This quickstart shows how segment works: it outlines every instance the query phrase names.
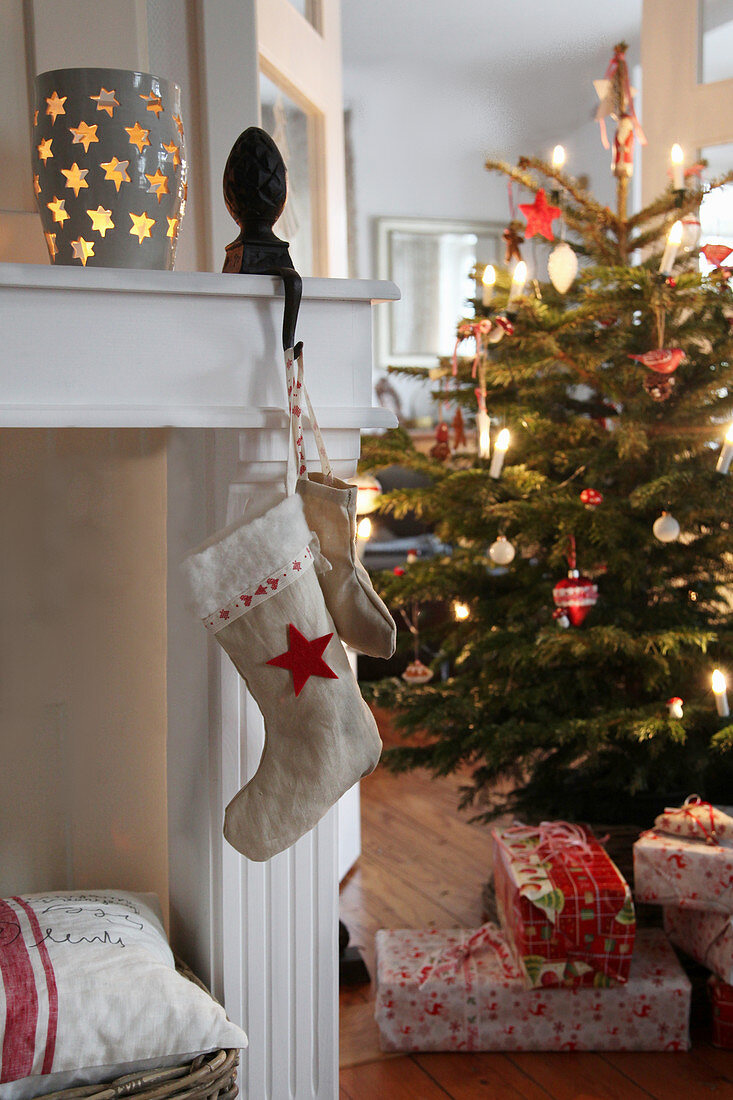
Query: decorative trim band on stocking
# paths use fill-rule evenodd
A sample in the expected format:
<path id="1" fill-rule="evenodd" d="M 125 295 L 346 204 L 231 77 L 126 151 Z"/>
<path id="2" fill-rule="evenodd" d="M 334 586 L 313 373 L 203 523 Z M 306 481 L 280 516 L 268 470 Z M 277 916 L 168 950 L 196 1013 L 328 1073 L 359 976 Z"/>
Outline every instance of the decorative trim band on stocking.
<path id="1" fill-rule="evenodd" d="M 259 605 L 295 581 L 305 571 L 314 566 L 314 557 L 309 546 L 305 546 L 292 560 L 269 576 L 261 579 L 259 583 L 245 592 L 239 594 L 224 606 L 202 620 L 206 629 L 215 634 L 228 624 L 236 620 L 250 609 Z"/>

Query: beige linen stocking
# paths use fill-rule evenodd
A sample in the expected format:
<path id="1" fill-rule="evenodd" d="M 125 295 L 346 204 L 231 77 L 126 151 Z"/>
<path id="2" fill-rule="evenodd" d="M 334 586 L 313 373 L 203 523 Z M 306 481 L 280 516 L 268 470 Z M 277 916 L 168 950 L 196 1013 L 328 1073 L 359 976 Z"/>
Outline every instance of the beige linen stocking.
<path id="1" fill-rule="evenodd" d="M 308 526 L 318 537 L 322 551 L 331 565 L 331 571 L 320 574 L 319 579 L 327 606 L 342 640 L 359 652 L 373 657 L 388 658 L 394 653 L 396 641 L 396 626 L 386 606 L 374 590 L 369 576 L 356 551 L 356 487 L 336 478 L 321 474 L 311 473 L 297 481 L 296 491 L 302 496 Z"/>
<path id="2" fill-rule="evenodd" d="M 305 518 L 301 496 L 292 495 L 253 521 L 225 529 L 186 559 L 184 567 L 199 615 L 230 657 L 259 706 L 265 721 L 265 744 L 259 769 L 226 808 L 224 835 L 235 848 L 252 860 L 265 861 L 284 849 L 313 827 L 346 790 L 376 767 L 382 747 L 374 719 L 362 697 L 315 575 L 321 561 L 316 542 Z"/>

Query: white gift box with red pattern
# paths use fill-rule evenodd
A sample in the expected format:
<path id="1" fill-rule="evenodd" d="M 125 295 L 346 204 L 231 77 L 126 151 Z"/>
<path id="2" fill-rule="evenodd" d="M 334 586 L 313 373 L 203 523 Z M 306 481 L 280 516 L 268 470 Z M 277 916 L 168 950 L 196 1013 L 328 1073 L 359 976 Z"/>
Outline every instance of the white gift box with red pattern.
<path id="1" fill-rule="evenodd" d="M 664 930 L 672 942 L 693 958 L 712 971 L 725 983 L 733 984 L 733 916 L 710 911 L 703 911 L 667 906 L 664 910 Z"/>
<path id="2" fill-rule="evenodd" d="M 634 846 L 634 893 L 636 901 L 697 910 L 709 910 L 729 914 L 733 913 L 733 848 L 665 835 L 653 830 L 642 834 Z"/>
<path id="3" fill-rule="evenodd" d="M 599 989 L 591 987 L 528 989 L 501 932 L 492 924 L 475 931 L 451 930 L 380 930 L 377 934 L 377 989 L 375 1011 L 383 1051 L 636 1050 L 678 1051 L 688 1049 L 690 984 L 662 930 L 639 930 L 627 984 Z"/>

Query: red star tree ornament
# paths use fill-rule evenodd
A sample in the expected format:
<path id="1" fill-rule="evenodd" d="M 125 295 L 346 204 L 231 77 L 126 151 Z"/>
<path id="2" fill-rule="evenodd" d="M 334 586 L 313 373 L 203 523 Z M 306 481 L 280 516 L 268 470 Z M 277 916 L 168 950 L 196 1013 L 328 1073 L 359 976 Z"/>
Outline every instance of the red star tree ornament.
<path id="1" fill-rule="evenodd" d="M 561 211 L 559 207 L 551 205 L 547 201 L 544 189 L 540 187 L 533 203 L 518 204 L 520 209 L 527 219 L 527 225 L 525 231 L 525 239 L 530 238 L 536 234 L 540 234 L 551 241 L 555 238 L 552 229 L 552 222 L 560 215 Z"/>
<path id="2" fill-rule="evenodd" d="M 299 695 L 308 680 L 312 676 L 327 678 L 338 678 L 337 674 L 323 661 L 322 654 L 333 636 L 333 632 L 311 640 L 307 639 L 291 622 L 289 628 L 289 649 L 266 662 L 267 664 L 289 670 L 293 673 L 293 685 L 295 696 Z"/>

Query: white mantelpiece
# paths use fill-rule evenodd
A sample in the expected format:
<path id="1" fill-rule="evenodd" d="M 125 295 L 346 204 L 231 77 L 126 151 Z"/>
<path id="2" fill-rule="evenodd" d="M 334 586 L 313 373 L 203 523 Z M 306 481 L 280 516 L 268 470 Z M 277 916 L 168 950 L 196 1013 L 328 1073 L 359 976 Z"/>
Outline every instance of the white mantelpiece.
<path id="1" fill-rule="evenodd" d="M 283 302 L 278 281 L 268 277 L 56 268 L 0 263 L 0 428 L 170 428 L 167 437 L 167 810 L 172 939 L 250 1035 L 250 1048 L 242 1062 L 242 1092 L 258 1100 L 333 1100 L 338 1093 L 337 936 L 337 831 L 334 811 L 293 848 L 265 864 L 252 864 L 226 845 L 221 834 L 222 808 L 256 768 L 263 741 L 262 717 L 235 672 L 187 611 L 176 566 L 185 552 L 209 532 L 282 492 L 288 441 L 280 336 Z M 349 477 L 356 470 L 360 430 L 391 426 L 393 414 L 372 406 L 371 361 L 372 303 L 399 297 L 393 283 L 305 279 L 297 336 L 304 341 L 307 383 L 337 475 Z"/>

